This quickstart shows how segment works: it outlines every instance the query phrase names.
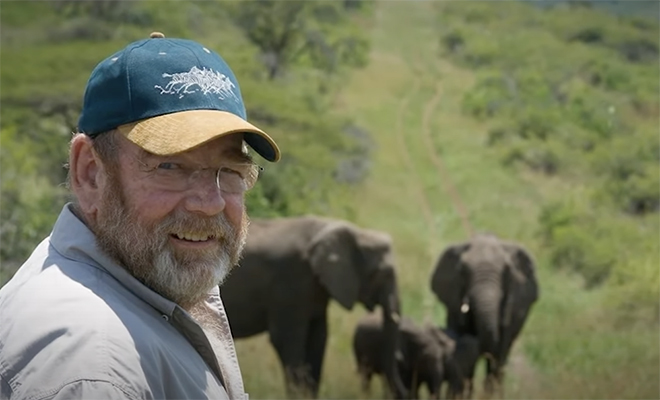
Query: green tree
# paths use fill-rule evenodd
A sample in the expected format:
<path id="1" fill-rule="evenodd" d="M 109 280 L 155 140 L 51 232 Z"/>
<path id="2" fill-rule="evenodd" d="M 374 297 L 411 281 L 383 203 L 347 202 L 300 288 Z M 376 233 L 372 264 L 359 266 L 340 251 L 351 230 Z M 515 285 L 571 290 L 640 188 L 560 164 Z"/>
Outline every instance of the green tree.
<path id="1" fill-rule="evenodd" d="M 326 1 L 281 1 L 257 0 L 240 2 L 234 11 L 236 16 L 237 25 L 244 31 L 249 40 L 260 49 L 263 62 L 268 72 L 268 79 L 273 80 L 288 67 L 295 63 L 304 63 L 327 73 L 334 73 L 343 65 L 354 67 L 365 65 L 368 49 L 368 42 L 358 34 L 349 17 L 349 13 L 341 3 Z"/>

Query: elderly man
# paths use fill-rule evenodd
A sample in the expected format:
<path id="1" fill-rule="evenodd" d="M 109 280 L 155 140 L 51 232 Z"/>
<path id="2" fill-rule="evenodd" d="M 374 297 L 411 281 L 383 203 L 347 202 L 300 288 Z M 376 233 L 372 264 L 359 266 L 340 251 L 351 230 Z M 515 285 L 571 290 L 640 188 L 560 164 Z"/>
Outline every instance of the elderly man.
<path id="1" fill-rule="evenodd" d="M 279 160 L 279 148 L 269 136 L 248 122 L 240 90 L 233 72 L 219 55 L 194 41 L 167 38 L 155 31 L 148 39 L 135 42 L 99 63 L 92 73 L 85 92 L 79 130 L 70 143 L 69 184 L 76 201 L 64 207 L 52 231 L 0 292 L 0 399 L 156 399 L 246 399 L 241 374 L 218 286 L 238 261 L 245 240 L 248 221 L 244 206 L 244 193 L 255 184 L 259 168 L 248 155 L 246 143 L 269 162 Z"/>

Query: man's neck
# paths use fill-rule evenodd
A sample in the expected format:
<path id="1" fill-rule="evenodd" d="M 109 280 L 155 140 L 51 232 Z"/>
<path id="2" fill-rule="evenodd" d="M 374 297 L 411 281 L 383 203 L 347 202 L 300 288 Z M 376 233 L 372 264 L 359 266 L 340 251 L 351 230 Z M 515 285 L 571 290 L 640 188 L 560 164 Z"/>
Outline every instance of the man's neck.
<path id="1" fill-rule="evenodd" d="M 80 208 L 79 204 L 73 203 L 72 202 L 70 209 L 70 210 L 74 216 L 75 216 L 82 222 L 91 230 L 94 231 L 88 220 Z"/>

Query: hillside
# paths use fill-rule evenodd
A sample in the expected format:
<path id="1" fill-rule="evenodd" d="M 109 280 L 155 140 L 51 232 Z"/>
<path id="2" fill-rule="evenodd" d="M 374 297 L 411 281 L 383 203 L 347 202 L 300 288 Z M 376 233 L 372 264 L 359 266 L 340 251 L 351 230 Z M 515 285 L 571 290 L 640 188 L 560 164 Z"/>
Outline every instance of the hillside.
<path id="1" fill-rule="evenodd" d="M 658 221 L 655 211 L 636 218 L 602 204 L 585 224 L 581 219 L 579 235 L 612 238 L 605 243 L 587 244 L 586 257 L 598 257 L 598 252 L 615 251 L 614 273 L 629 275 L 588 287 L 589 272 L 570 260 L 560 266 L 556 261 L 557 245 L 544 236 L 543 214 L 555 201 L 572 201 L 566 209 L 570 217 L 594 205 L 587 194 L 598 187 L 599 177 L 584 165 L 578 176 L 571 176 L 581 161 L 568 154 L 566 161 L 569 165 L 552 174 L 523 163 L 507 163 L 505 155 L 512 147 L 489 145 L 489 139 L 500 126 L 524 114 L 515 108 L 497 118 L 474 116 L 468 102 L 478 94 L 483 77 L 497 74 L 502 52 L 513 50 L 521 65 L 541 39 L 570 25 L 566 16 L 574 10 L 556 9 L 552 14 L 522 7 L 510 8 L 500 14 L 482 3 L 463 4 L 453 3 L 380 3 L 369 26 L 372 33 L 372 53 L 368 68 L 354 73 L 336 104 L 351 115 L 371 132 L 376 151 L 368 181 L 347 199 L 355 208 L 346 216 L 361 224 L 390 232 L 395 239 L 405 312 L 418 321 L 444 321 L 444 311 L 427 287 L 433 262 L 445 245 L 466 239 L 471 231 L 490 231 L 525 244 L 538 258 L 542 298 L 535 307 L 512 357 L 508 398 L 654 398 L 658 396 Z M 322 394 L 327 398 L 361 397 L 353 370 L 341 366 L 352 362 L 349 339 L 354 322 L 365 312 L 359 308 L 349 314 L 333 306 L 331 339 Z M 447 54 L 445 46 L 447 34 L 459 29 L 474 33 L 476 50 L 489 51 L 495 68 L 475 68 L 458 57 L 470 58 L 471 36 L 462 55 Z M 271 371 L 278 368 L 275 360 L 265 356 L 252 363 L 253 354 L 272 354 L 265 337 L 239 343 L 248 370 Z M 529 69 L 538 69 L 541 62 L 567 64 L 565 39 L 560 36 L 548 40 L 556 52 L 526 62 Z M 657 103 L 650 102 L 651 113 L 625 120 L 650 132 L 657 132 Z M 265 393 L 281 394 L 279 374 L 254 380 Z M 598 26 L 609 26 L 613 16 L 585 9 L 583 14 L 573 15 L 576 20 L 588 16 Z M 646 81 L 650 98 L 658 92 L 657 81 Z M 507 34 L 503 30 L 516 32 L 501 48 L 495 43 Z M 658 73 L 658 64 L 647 64 L 649 77 Z M 617 60 L 615 53 L 584 56 Z M 625 229 L 639 229 L 628 237 Z M 628 252 L 621 249 L 631 245 L 638 246 Z M 373 388 L 378 399 L 378 385 L 372 383 Z M 583 46 L 575 52 L 586 53 Z M 589 259 L 583 265 L 594 266 Z M 522 23 L 532 18 L 536 23 Z M 568 244 L 581 244 L 568 239 Z"/>
<path id="2" fill-rule="evenodd" d="M 334 70 L 310 55 L 294 60 L 271 78 L 260 47 L 250 39 L 240 13 L 227 2 L 169 3 L 166 10 L 155 2 L 138 2 L 117 14 L 92 15 L 95 9 L 77 9 L 64 0 L 65 9 L 57 11 L 43 3 L 1 5 L 0 109 L 2 178 L 0 283 L 4 283 L 33 247 L 48 231 L 67 195 L 60 184 L 65 178 L 66 143 L 73 127 L 81 91 L 91 66 L 110 51 L 153 30 L 195 38 L 217 49 L 236 67 L 250 114 L 280 141 L 285 155 L 279 166 L 269 166 L 248 204 L 254 217 L 311 213 L 335 216 L 390 233 L 394 240 L 404 313 L 417 321 L 444 324 L 444 310 L 429 289 L 428 281 L 435 259 L 448 244 L 465 240 L 474 232 L 489 232 L 522 243 L 536 258 L 541 295 L 514 349 L 507 376 L 507 398 L 660 398 L 660 346 L 658 342 L 660 281 L 660 184 L 658 18 L 613 15 L 601 9 L 566 5 L 548 8 L 506 2 L 360 2 L 332 3 L 336 23 L 327 25 L 305 13 L 310 28 L 319 29 L 329 41 L 350 37 L 362 44 L 361 51 Z M 359 305 L 348 313 L 333 302 L 321 390 L 321 398 L 362 398 L 349 341 L 356 321 L 366 311 Z M 266 336 L 236 342 L 250 398 L 283 398 L 282 371 Z M 381 398 L 380 386 L 372 382 L 372 398 Z M 268 13 L 284 16 L 290 9 L 273 8 Z"/>

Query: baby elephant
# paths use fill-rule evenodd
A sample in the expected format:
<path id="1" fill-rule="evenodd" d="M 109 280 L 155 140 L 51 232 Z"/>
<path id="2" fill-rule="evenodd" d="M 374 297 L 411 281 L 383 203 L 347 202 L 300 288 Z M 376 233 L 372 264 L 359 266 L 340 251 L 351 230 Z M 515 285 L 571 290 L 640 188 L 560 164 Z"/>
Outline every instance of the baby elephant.
<path id="1" fill-rule="evenodd" d="M 446 351 L 445 358 L 445 376 L 444 380 L 448 383 L 446 394 L 446 398 L 451 399 L 468 399 L 472 398 L 474 373 L 476 365 L 481 355 L 479 341 L 477 337 L 472 335 L 466 334 L 459 336 L 453 332 L 445 328 L 427 325 L 423 328 L 428 334 L 434 337 L 437 342 L 441 344 Z"/>
<path id="2" fill-rule="evenodd" d="M 426 384 L 431 398 L 439 398 L 442 382 L 447 380 L 451 388 L 451 393 L 463 393 L 462 377 L 452 357 L 455 345 L 454 340 L 439 329 L 432 327 L 419 327 L 409 318 L 403 316 L 400 326 L 400 351 L 397 362 L 400 375 L 412 399 L 418 398 L 419 389 L 422 384 Z M 371 313 L 362 318 L 358 323 L 355 330 L 353 340 L 353 349 L 362 383 L 363 390 L 367 391 L 373 374 L 383 375 L 382 348 L 382 321 L 379 313 Z"/>
<path id="3" fill-rule="evenodd" d="M 432 329 L 438 330 L 442 332 L 453 340 L 455 344 L 452 359 L 458 377 L 456 379 L 462 384 L 450 384 L 447 390 L 447 398 L 472 398 L 473 388 L 473 379 L 476 365 L 480 356 L 480 346 L 478 338 L 475 336 L 467 334 L 459 336 L 445 329 L 433 327 Z"/>

